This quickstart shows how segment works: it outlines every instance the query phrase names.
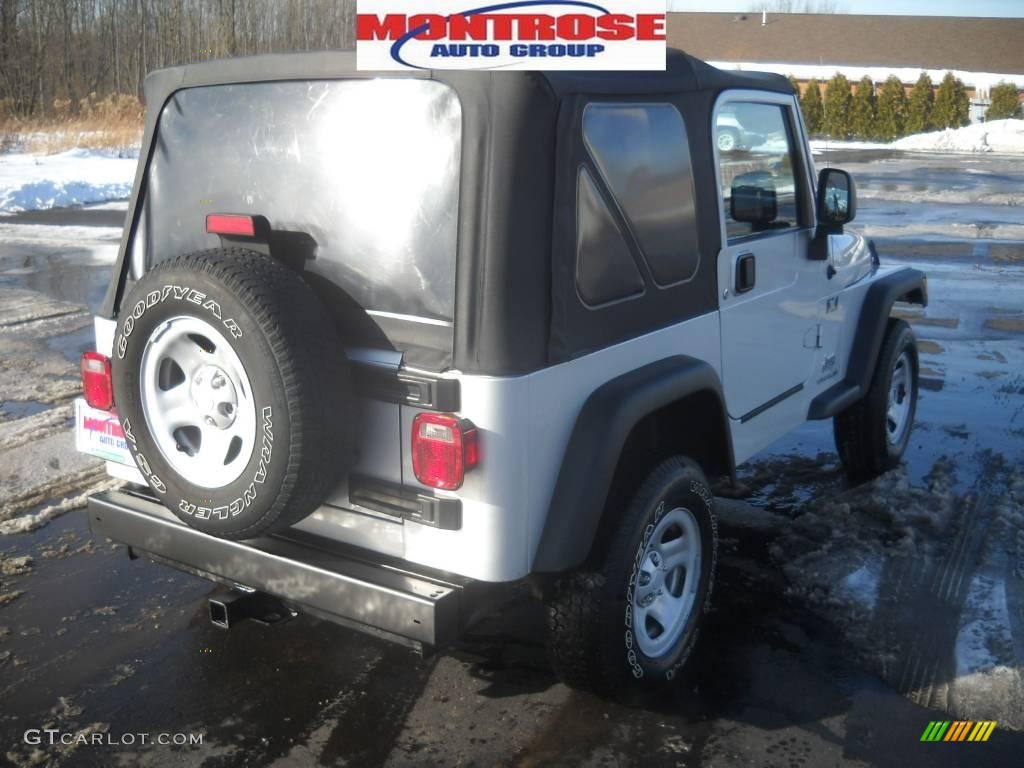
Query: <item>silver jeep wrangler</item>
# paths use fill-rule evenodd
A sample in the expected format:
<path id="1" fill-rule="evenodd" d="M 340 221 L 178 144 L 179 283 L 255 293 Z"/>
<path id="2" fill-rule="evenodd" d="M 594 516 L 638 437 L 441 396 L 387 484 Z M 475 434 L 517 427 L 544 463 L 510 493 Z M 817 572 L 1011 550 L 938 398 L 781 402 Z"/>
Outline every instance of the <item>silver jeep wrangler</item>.
<path id="1" fill-rule="evenodd" d="M 842 228 L 857 211 L 850 175 L 831 168 L 816 176 L 796 98 L 784 77 L 721 71 L 673 50 L 663 73 L 362 73 L 349 53 L 321 53 L 234 59 L 154 72 L 145 82 L 149 116 L 126 227 L 109 291 L 96 324 L 97 351 L 83 357 L 84 400 L 78 404 L 78 442 L 129 484 L 89 500 L 91 529 L 155 560 L 236 588 L 210 605 L 216 623 L 302 611 L 423 647 L 440 647 L 457 636 L 498 584 L 530 580 L 547 604 L 553 664 L 567 683 L 606 692 L 658 688 L 672 679 L 689 656 L 712 595 L 717 547 L 714 502 L 707 478 L 733 475 L 737 466 L 807 419 L 834 418 L 837 449 L 852 477 L 868 477 L 896 466 L 908 442 L 916 408 L 918 360 L 911 330 L 889 315 L 895 301 L 926 303 L 926 279 L 919 271 L 883 267 L 872 244 Z M 718 132 L 736 121 L 743 126 L 744 142 L 720 142 Z"/>

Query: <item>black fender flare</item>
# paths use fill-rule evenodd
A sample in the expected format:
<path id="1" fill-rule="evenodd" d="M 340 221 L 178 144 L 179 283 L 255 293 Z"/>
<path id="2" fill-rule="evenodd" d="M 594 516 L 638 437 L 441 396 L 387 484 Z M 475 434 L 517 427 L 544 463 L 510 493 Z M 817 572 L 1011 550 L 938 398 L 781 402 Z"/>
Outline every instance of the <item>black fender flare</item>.
<path id="1" fill-rule="evenodd" d="M 577 566 L 585 560 L 594 541 L 623 447 L 635 425 L 646 416 L 687 396 L 708 392 L 717 398 L 721 406 L 722 422 L 730 472 L 735 471 L 730 430 L 719 375 L 706 361 L 682 355 L 678 355 L 656 361 L 607 381 L 591 393 L 578 415 L 565 451 L 541 538 L 537 548 L 532 570 L 537 573 L 564 571 Z"/>
<path id="2" fill-rule="evenodd" d="M 905 301 L 927 307 L 928 302 L 927 277 L 922 271 L 911 268 L 903 268 L 876 279 L 868 289 L 862 305 L 850 354 L 845 378 L 817 396 L 810 404 L 808 419 L 826 419 L 834 416 L 860 400 L 868 390 L 889 321 L 892 308 L 896 301 Z"/>

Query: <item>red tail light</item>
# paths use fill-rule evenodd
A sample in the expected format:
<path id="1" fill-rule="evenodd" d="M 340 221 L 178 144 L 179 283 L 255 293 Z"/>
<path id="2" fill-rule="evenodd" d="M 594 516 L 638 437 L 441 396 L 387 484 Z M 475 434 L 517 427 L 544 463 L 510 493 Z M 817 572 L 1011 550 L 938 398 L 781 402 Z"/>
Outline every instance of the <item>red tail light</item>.
<path id="1" fill-rule="evenodd" d="M 256 226 L 253 216 L 233 214 L 209 214 L 206 218 L 206 232 L 213 234 L 254 237 L 256 233 Z"/>
<path id="2" fill-rule="evenodd" d="M 91 407 L 103 410 L 111 410 L 113 406 L 113 397 L 111 364 L 109 358 L 97 352 L 85 352 L 81 360 L 81 371 L 83 390 L 86 401 Z"/>
<path id="3" fill-rule="evenodd" d="M 421 413 L 414 418 L 412 433 L 412 456 L 414 472 L 419 482 L 431 487 L 446 490 L 455 490 L 462 486 L 465 472 L 477 465 L 479 459 L 478 434 L 476 428 L 468 421 L 449 415 Z"/>

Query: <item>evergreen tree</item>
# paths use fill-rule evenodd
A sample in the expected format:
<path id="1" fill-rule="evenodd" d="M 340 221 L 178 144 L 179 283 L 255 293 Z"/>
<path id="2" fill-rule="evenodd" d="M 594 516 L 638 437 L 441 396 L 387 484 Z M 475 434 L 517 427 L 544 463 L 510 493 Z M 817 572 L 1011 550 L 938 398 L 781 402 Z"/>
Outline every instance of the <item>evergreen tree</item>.
<path id="1" fill-rule="evenodd" d="M 808 82 L 800 102 L 807 130 L 810 136 L 818 136 L 822 131 L 823 109 L 819 84 L 815 78 L 811 78 Z"/>
<path id="2" fill-rule="evenodd" d="M 787 78 L 791 85 L 795 93 L 799 96 L 800 94 L 800 88 L 798 80 L 792 75 L 788 75 Z"/>
<path id="3" fill-rule="evenodd" d="M 876 137 L 882 140 L 891 141 L 904 135 L 904 127 L 907 109 L 907 99 L 903 83 L 895 76 L 890 76 L 883 84 L 878 97 L 877 104 Z"/>
<path id="4" fill-rule="evenodd" d="M 933 85 L 928 73 L 922 73 L 915 84 L 910 94 L 907 115 L 905 125 L 905 133 L 910 134 L 922 133 L 932 129 L 932 114 L 934 101 Z"/>
<path id="5" fill-rule="evenodd" d="M 1022 117 L 1022 108 L 1018 88 L 1014 83 L 1002 82 L 991 88 L 991 104 L 985 114 L 985 120 L 993 120 Z"/>
<path id="6" fill-rule="evenodd" d="M 970 100 L 965 83 L 957 77 L 956 82 L 955 100 L 956 108 L 955 113 L 958 126 L 966 126 L 971 123 L 970 112 Z"/>
<path id="7" fill-rule="evenodd" d="M 876 138 L 878 133 L 877 122 L 877 108 L 874 84 L 870 77 L 866 76 L 859 81 L 856 91 L 853 96 L 850 109 L 850 130 L 854 137 L 861 139 L 871 139 Z"/>
<path id="8" fill-rule="evenodd" d="M 846 77 L 840 73 L 836 73 L 826 86 L 824 101 L 823 132 L 831 137 L 838 139 L 847 139 L 850 133 L 850 120 L 851 86 Z"/>
<path id="9" fill-rule="evenodd" d="M 947 72 L 942 81 L 935 99 L 931 122 L 934 127 L 940 129 L 961 127 L 969 123 L 969 102 L 963 82 L 956 78 L 951 72 Z"/>

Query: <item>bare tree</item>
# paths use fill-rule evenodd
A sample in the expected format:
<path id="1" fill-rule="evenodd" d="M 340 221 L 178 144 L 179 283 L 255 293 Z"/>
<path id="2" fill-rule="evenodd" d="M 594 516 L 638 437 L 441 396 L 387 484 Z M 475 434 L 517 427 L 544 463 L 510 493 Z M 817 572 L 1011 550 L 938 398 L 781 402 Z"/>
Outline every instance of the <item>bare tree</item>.
<path id="1" fill-rule="evenodd" d="M 830 14 L 845 13 L 846 9 L 843 3 L 839 0 L 761 0 L 753 6 L 753 12 L 821 14 Z"/>
<path id="2" fill-rule="evenodd" d="M 94 93 L 101 98 L 112 93 L 141 93 L 143 79 L 151 69 L 218 57 L 316 49 L 346 49 L 355 46 L 355 0 L 0 0 L 0 97 L 6 109 L 21 115 L 52 112 L 56 100 L 76 110 L 82 98 Z"/>

